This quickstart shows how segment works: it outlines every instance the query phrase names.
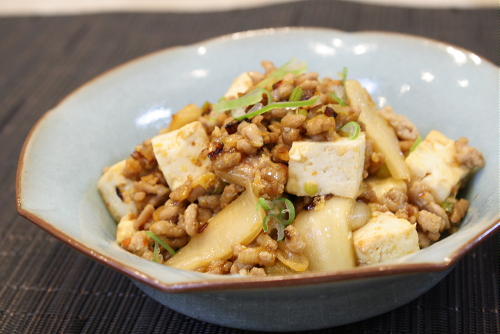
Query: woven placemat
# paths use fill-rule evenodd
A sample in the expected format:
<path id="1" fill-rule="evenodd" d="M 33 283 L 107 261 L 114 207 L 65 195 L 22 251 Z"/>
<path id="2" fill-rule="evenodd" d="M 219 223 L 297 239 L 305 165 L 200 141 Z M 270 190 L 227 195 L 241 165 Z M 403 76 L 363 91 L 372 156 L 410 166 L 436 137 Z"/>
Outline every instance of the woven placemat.
<path id="1" fill-rule="evenodd" d="M 0 195 L 0 333 L 10 334 L 23 332 L 44 333 L 104 332 L 163 333 L 221 333 L 240 332 L 191 319 L 164 307 L 146 296 L 125 277 L 73 250 L 17 215 L 15 208 L 15 173 L 19 151 L 26 134 L 37 119 L 67 94 L 96 75 L 118 64 L 149 52 L 174 45 L 187 44 L 218 35 L 249 29 L 279 26 L 321 26 L 347 30 L 385 30 L 416 34 L 450 42 L 472 50 L 500 64 L 497 12 L 493 10 L 427 10 L 379 7 L 332 1 L 311 1 L 293 3 L 256 9 L 206 14 L 114 14 L 62 17 L 0 18 L 0 177 L 3 190 Z M 498 288 L 500 239 L 497 235 L 466 256 L 446 278 L 430 291 L 412 302 L 389 313 L 357 323 L 324 331 L 339 333 L 499 333 L 499 293 Z"/>

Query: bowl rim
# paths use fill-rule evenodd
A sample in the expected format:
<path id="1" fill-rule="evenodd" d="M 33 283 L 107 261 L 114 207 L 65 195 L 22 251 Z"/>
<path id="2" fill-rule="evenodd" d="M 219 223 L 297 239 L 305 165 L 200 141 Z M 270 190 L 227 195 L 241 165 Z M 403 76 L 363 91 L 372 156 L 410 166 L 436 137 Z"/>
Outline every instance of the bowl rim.
<path id="1" fill-rule="evenodd" d="M 207 43 L 264 36 L 285 33 L 307 31 L 315 31 L 330 32 L 345 34 L 359 34 L 382 35 L 423 41 L 435 46 L 452 46 L 461 51 L 469 53 L 473 52 L 459 46 L 429 38 L 415 35 L 393 32 L 370 30 L 348 32 L 337 29 L 318 27 L 281 27 L 250 30 L 222 35 L 186 45 L 163 48 L 127 61 L 112 68 L 98 75 L 80 86 L 67 95 L 53 108 L 45 113 L 38 119 L 30 130 L 24 142 L 19 156 L 16 177 L 16 205 L 18 213 L 55 237 L 82 253 L 138 281 L 161 291 L 175 293 L 193 291 L 222 290 L 253 288 L 265 288 L 308 285 L 402 274 L 410 274 L 428 272 L 444 271 L 449 269 L 470 250 L 495 233 L 500 228 L 500 217 L 495 218 L 480 231 L 466 242 L 443 261 L 439 262 L 403 263 L 363 267 L 339 271 L 298 274 L 283 276 L 255 277 L 240 277 L 171 283 L 166 283 L 133 267 L 119 261 L 111 256 L 96 251 L 58 229 L 48 221 L 27 209 L 23 207 L 23 198 L 22 179 L 24 172 L 24 163 L 31 140 L 48 116 L 66 101 L 86 87 L 93 84 L 108 75 L 125 67 L 161 53 L 203 45 Z M 498 70 L 498 66 L 486 58 L 478 56 L 484 61 Z"/>

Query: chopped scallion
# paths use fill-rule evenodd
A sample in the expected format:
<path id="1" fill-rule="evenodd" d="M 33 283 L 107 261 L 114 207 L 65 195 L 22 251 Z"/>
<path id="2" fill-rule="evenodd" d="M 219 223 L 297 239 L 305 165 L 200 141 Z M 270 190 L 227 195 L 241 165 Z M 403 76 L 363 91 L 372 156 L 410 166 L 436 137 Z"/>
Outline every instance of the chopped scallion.
<path id="1" fill-rule="evenodd" d="M 267 233 L 268 231 L 269 233 L 269 222 L 271 218 L 272 217 L 268 215 L 266 216 L 265 217 L 263 223 L 263 231 Z"/>
<path id="2" fill-rule="evenodd" d="M 348 74 L 348 69 L 347 67 L 343 67 L 343 69 L 341 73 L 340 74 L 341 79 L 344 85 L 347 80 Z"/>
<path id="3" fill-rule="evenodd" d="M 277 241 L 281 241 L 284 240 L 284 231 L 285 227 L 284 224 L 277 224 Z"/>
<path id="4" fill-rule="evenodd" d="M 286 226 L 287 226 L 293 222 L 295 218 L 296 213 L 295 212 L 295 208 L 293 204 L 289 199 L 285 198 L 281 198 L 275 201 L 277 201 L 283 202 L 285 208 L 281 209 L 280 214 L 279 216 L 285 225 Z"/>
<path id="5" fill-rule="evenodd" d="M 151 231 L 147 231 L 146 234 L 152 239 L 168 251 L 171 255 L 175 255 L 176 253 L 176 252 L 168 243 L 163 240 L 157 235 L 153 232 Z"/>
<path id="6" fill-rule="evenodd" d="M 348 138 L 352 140 L 357 139 L 361 131 L 361 128 L 358 122 L 352 121 L 351 121 L 346 124 L 340 129 L 340 132 L 345 135 L 349 137 Z"/>
<path id="7" fill-rule="evenodd" d="M 236 117 L 237 120 L 249 119 L 275 109 L 284 108 L 297 108 L 302 107 L 311 106 L 317 103 L 318 99 L 316 96 L 310 99 L 303 101 L 298 101 L 278 102 L 269 104 L 258 110 L 253 112 L 248 113 L 242 116 Z"/>
<path id="8" fill-rule="evenodd" d="M 301 74 L 307 71 L 307 65 L 305 62 L 301 62 L 295 59 L 293 59 L 288 62 L 279 68 L 270 73 L 267 77 L 258 84 L 257 83 L 257 87 L 271 89 L 273 85 L 277 82 L 281 81 L 287 74 L 291 73 L 295 75 Z"/>
<path id="9" fill-rule="evenodd" d="M 319 187 L 317 183 L 313 182 L 306 182 L 304 185 L 304 189 L 306 193 L 310 196 L 314 196 L 318 193 L 319 189 Z"/>
<path id="10" fill-rule="evenodd" d="M 270 98 L 270 93 L 262 88 L 258 88 L 253 90 L 247 94 L 236 99 L 228 100 L 221 100 L 216 104 L 214 105 L 213 109 L 217 112 L 222 112 L 235 109 L 242 108 L 252 105 L 256 104 L 262 100 L 262 96 L 264 95 L 268 96 L 268 101 Z"/>
<path id="11" fill-rule="evenodd" d="M 258 205 L 263 209 L 267 211 L 272 209 L 271 208 L 268 201 L 261 197 L 258 200 Z"/>
<path id="12" fill-rule="evenodd" d="M 159 263 L 161 263 L 161 255 L 159 243 L 155 241 L 154 245 L 153 256 L 153 261 Z"/>
<path id="13" fill-rule="evenodd" d="M 454 203 L 449 201 L 443 201 L 445 202 L 441 203 L 441 207 L 448 213 L 452 213 L 454 208 Z"/>
<path id="14" fill-rule="evenodd" d="M 422 140 L 421 136 L 418 136 L 418 137 L 412 145 L 410 149 L 410 153 L 413 152 L 422 141 Z"/>
<path id="15" fill-rule="evenodd" d="M 347 103 L 334 92 L 332 92 L 332 98 L 341 106 L 347 106 Z"/>
<path id="16" fill-rule="evenodd" d="M 298 86 L 294 88 L 289 98 L 289 101 L 300 101 L 302 98 L 304 94 L 304 90 L 300 87 Z"/>

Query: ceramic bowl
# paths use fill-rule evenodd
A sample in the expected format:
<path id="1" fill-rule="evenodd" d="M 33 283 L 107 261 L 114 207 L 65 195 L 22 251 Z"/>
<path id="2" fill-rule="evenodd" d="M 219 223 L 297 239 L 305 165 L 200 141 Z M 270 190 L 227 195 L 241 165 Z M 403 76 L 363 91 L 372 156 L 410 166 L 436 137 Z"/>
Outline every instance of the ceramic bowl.
<path id="1" fill-rule="evenodd" d="M 91 257 L 129 276 L 149 295 L 168 307 L 195 318 L 226 326 L 258 330 L 302 330 L 328 327 L 364 319 L 387 311 L 408 302 L 436 284 L 463 254 L 498 227 L 497 131 L 498 119 L 498 68 L 475 54 L 457 47 L 422 38 L 390 33 L 370 32 L 349 33 L 332 30 L 307 28 L 280 28 L 236 33 L 187 46 L 162 50 L 127 63 L 98 77 L 77 90 L 46 114 L 33 128 L 25 143 L 18 168 L 17 197 L 19 212 L 58 238 Z M 152 136 L 169 123 L 172 113 L 189 103 L 202 103 L 207 100 L 216 101 L 239 73 L 260 68 L 259 61 L 267 58 L 280 65 L 293 57 L 309 62 L 309 69 L 334 78 L 344 66 L 349 67 L 349 77 L 359 79 L 376 98 L 380 105 L 391 104 L 397 111 L 410 117 L 424 134 L 435 128 L 454 138 L 465 136 L 486 155 L 487 165 L 474 178 L 466 191 L 472 207 L 458 232 L 413 255 L 382 265 L 337 272 L 304 274 L 285 277 L 258 278 L 217 276 L 179 270 L 142 259 L 123 250 L 115 242 L 115 225 L 98 195 L 96 183 L 104 167 L 126 157 L 135 145 Z"/>

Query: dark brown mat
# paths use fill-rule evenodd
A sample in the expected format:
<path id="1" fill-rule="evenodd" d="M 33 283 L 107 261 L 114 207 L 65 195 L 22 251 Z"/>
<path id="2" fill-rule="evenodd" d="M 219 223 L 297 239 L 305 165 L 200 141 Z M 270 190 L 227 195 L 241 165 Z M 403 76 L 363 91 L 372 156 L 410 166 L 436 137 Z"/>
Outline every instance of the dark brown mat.
<path id="1" fill-rule="evenodd" d="M 186 44 L 222 34 L 249 29 L 280 26 L 321 26 L 347 30 L 384 30 L 410 33 L 446 41 L 469 49 L 500 64 L 498 10 L 427 10 L 379 7 L 332 1 L 309 1 L 262 8 L 209 14 L 116 14 L 37 18 L 0 18 L 0 178 L 3 190 L 0 195 L 0 333 L 8 334 L 22 332 L 49 333 L 98 332 L 171 333 L 219 333 L 240 332 L 193 320 L 170 310 L 145 296 L 125 277 L 91 260 L 58 241 L 16 214 L 14 181 L 18 154 L 25 136 L 37 118 L 75 88 L 100 73 L 125 61 L 155 50 L 174 45 Z M 498 234 L 465 257 L 445 279 L 429 292 L 401 308 L 369 320 L 325 331 L 339 333 L 499 333 L 499 239 Z"/>

